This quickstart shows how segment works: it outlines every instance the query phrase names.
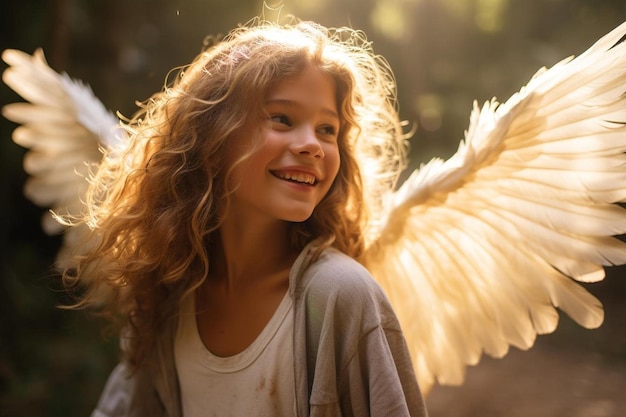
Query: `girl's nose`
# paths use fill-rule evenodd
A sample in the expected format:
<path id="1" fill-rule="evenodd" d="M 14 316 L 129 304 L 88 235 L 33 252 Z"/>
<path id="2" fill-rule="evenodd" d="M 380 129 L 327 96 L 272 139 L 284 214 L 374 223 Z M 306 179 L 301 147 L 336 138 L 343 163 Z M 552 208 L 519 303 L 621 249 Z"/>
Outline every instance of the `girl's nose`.
<path id="1" fill-rule="evenodd" d="M 302 155 L 306 155 L 321 159 L 324 155 L 323 149 L 315 131 L 309 128 L 304 128 L 295 132 L 296 137 L 292 145 L 293 152 Z"/>

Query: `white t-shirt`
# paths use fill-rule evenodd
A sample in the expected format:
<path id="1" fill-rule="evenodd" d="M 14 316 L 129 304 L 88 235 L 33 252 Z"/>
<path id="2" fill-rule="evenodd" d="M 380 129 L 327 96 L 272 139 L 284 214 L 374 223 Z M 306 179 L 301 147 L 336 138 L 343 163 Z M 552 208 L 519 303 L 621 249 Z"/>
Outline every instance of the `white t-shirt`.
<path id="1" fill-rule="evenodd" d="M 284 416 L 295 415 L 295 392 L 293 350 L 293 302 L 288 291 L 269 322 L 253 343 L 241 353 L 230 357 L 219 357 L 214 355 L 205 347 L 198 333 L 195 312 L 195 297 L 190 297 L 182 306 L 175 342 L 175 363 L 181 391 L 182 408 L 184 417 L 268 416 Z"/>

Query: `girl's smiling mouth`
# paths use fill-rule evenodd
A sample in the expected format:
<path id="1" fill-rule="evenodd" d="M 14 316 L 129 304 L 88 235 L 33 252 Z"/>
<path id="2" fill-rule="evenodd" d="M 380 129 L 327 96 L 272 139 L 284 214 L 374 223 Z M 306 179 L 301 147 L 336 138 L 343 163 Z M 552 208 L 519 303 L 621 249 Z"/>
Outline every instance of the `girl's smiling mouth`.
<path id="1" fill-rule="evenodd" d="M 309 185 L 315 185 L 318 181 L 315 175 L 306 172 L 300 171 L 293 171 L 290 170 L 286 171 L 270 171 L 271 174 L 280 179 L 292 182 Z"/>

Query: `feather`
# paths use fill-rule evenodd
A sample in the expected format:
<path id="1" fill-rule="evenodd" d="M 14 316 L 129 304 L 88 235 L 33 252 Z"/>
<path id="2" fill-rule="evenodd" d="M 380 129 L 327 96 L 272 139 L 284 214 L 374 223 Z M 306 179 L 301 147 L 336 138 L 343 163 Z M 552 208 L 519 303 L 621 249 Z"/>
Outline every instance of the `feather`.
<path id="1" fill-rule="evenodd" d="M 117 126 L 119 122 L 93 94 L 92 90 L 81 82 L 72 80 L 65 74 L 58 74 L 48 66 L 41 50 L 36 50 L 32 56 L 18 50 L 5 50 L 1 57 L 9 66 L 2 74 L 3 81 L 28 102 L 22 103 L 12 103 L 4 106 L 1 111 L 4 117 L 20 125 L 14 131 L 12 137 L 14 142 L 28 150 L 24 158 L 24 170 L 31 175 L 24 187 L 24 194 L 36 204 L 58 213 L 71 215 L 80 213 L 83 209 L 82 201 L 88 186 L 87 178 L 90 170 L 97 166 L 102 157 L 102 149 L 117 153 L 124 145 L 124 135 Z M 47 212 L 42 219 L 42 228 L 47 233 L 60 233 L 66 229 Z M 63 244 L 71 246 L 87 233 L 81 227 L 72 227 L 66 234 Z M 71 252 L 71 248 L 62 248 L 57 258 L 57 263 L 62 263 L 64 254 Z"/>
<path id="2" fill-rule="evenodd" d="M 626 233 L 626 210 L 614 203 L 626 201 L 626 44 L 620 42 L 626 31 L 625 22 L 578 57 L 566 58 L 549 69 L 541 68 L 521 90 L 501 105 L 494 99 L 480 107 L 474 103 L 467 132 L 456 153 L 447 162 L 436 158 L 413 172 L 399 188 L 387 197 L 379 235 L 367 249 L 363 261 L 385 290 L 398 314 L 413 356 L 418 379 L 426 392 L 432 383 L 461 384 L 465 366 L 477 363 L 483 353 L 501 358 L 511 345 L 524 349 L 532 347 L 537 335 L 556 330 L 560 309 L 585 328 L 599 327 L 603 319 L 602 304 L 575 281 L 594 282 L 604 279 L 604 266 L 626 264 L 626 244 L 613 236 Z"/>

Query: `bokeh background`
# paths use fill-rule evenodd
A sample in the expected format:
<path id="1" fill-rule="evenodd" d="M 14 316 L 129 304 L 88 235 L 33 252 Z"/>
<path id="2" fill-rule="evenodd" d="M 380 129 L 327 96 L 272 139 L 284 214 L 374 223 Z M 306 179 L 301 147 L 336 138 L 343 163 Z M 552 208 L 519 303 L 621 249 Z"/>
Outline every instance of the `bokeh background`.
<path id="1" fill-rule="evenodd" d="M 520 88 L 539 67 L 552 65 L 564 57 L 582 52 L 595 40 L 626 19 L 626 2 L 617 0 L 284 0 L 281 14 L 291 13 L 330 26 L 348 25 L 365 31 L 377 52 L 386 57 L 397 76 L 401 117 L 418 127 L 412 142 L 411 162 L 414 167 L 434 156 L 447 157 L 454 151 L 467 126 L 472 100 L 484 101 L 496 96 L 503 101 Z M 103 330 L 103 323 L 84 312 L 66 312 L 55 307 L 65 299 L 51 266 L 60 241 L 59 236 L 44 236 L 38 223 L 45 210 L 34 206 L 21 195 L 25 176 L 21 166 L 24 151 L 9 139 L 15 125 L 1 119 L 0 132 L 0 416 L 88 416 L 117 357 L 117 339 Z M 168 69 L 189 62 L 200 50 L 206 35 L 224 33 L 263 11 L 262 0 L 4 0 L 0 6 L 0 49 L 17 48 L 30 52 L 42 46 L 52 67 L 88 82 L 107 107 L 127 115 L 133 114 L 136 100 L 142 100 L 161 87 Z M 478 366 L 469 368 L 466 381 L 461 387 L 435 387 L 427 398 L 431 416 L 470 416 L 601 417 L 626 415 L 626 269 L 610 268 L 606 281 L 588 287 L 604 302 L 607 316 L 604 326 L 594 331 L 581 329 L 564 316 L 556 333 L 541 337 L 529 352 L 512 351 L 505 359 L 484 358 Z M 0 105 L 19 99 L 3 83 L 0 87 Z M 269 18 L 277 12 L 265 11 Z"/>

